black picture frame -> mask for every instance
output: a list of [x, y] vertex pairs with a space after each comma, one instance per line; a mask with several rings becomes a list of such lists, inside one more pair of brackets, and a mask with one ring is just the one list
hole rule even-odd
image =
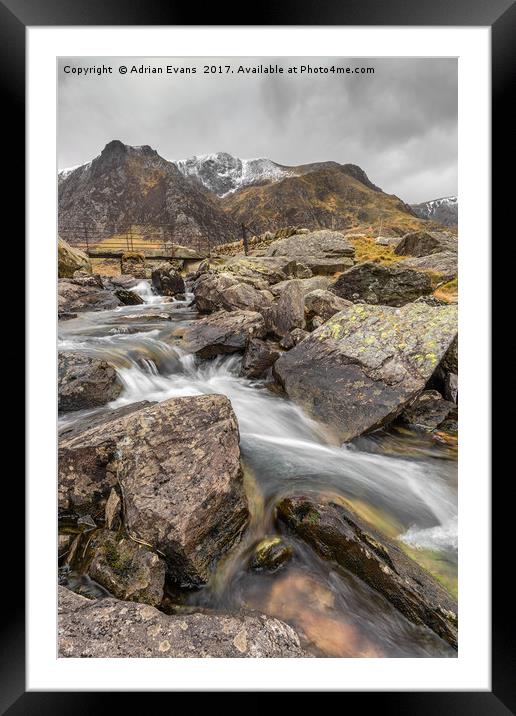
[[[509, 165], [514, 133], [514, 121], [509, 106], [514, 90], [515, 69], [516, 4], [511, 0], [329, 0], [266, 0], [252, 6], [249, 17], [237, 16], [231, 6], [220, 4], [197, 6], [192, 3], [122, 0], [0, 0], [0, 85], [2, 89], [4, 133], [2, 152], [9, 185], [7, 205], [11, 216], [17, 216], [15, 232], [20, 236], [16, 261], [20, 266], [22, 219], [25, 215], [24, 195], [25, 177], [25, 32], [27, 27], [41, 26], [162, 25], [244, 25], [489, 26], [492, 34], [492, 232], [504, 241], [502, 232], [508, 207], [512, 206], [513, 181], [506, 181], [504, 169]], [[345, 709], [359, 696], [362, 707], [377, 708], [384, 713], [419, 715], [460, 713], [490, 715], [516, 714], [516, 660], [514, 651], [513, 606], [511, 544], [509, 509], [503, 479], [492, 483], [493, 526], [492, 555], [493, 588], [492, 599], [492, 691], [414, 692], [353, 692], [345, 694]], [[92, 692], [25, 692], [25, 619], [23, 594], [23, 532], [19, 524], [24, 502], [24, 484], [20, 470], [4, 470], [4, 507], [16, 506], [17, 522], [2, 550], [2, 567], [5, 601], [0, 626], [0, 713], [9, 715], [59, 713], [89, 714], [119, 707], [111, 695]], [[500, 448], [505, 444], [498, 438]]]

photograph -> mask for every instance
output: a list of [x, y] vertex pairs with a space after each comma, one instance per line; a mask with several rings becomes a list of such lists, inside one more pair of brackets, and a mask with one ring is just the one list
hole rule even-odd
[[57, 340], [58, 461], [57, 492], [58, 658], [457, 658], [460, 641], [458, 601], [458, 261], [460, 241], [458, 179], [458, 57], [243, 57], [89, 56], [57, 57], [57, 237]]

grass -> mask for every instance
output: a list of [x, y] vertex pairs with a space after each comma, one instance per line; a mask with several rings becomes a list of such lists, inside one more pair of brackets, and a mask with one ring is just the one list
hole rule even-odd
[[434, 292], [435, 297], [442, 300], [446, 301], [450, 303], [456, 303], [458, 300], [458, 278], [455, 278], [450, 281], [438, 287]]
[[394, 246], [384, 246], [376, 243], [375, 239], [367, 237], [348, 237], [348, 241], [355, 247], [355, 259], [357, 263], [369, 261], [384, 265], [391, 265], [398, 262], [405, 257], [394, 254]]

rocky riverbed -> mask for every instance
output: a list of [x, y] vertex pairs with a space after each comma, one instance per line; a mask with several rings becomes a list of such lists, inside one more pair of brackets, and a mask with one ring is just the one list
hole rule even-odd
[[437, 234], [406, 237], [398, 265], [356, 264], [353, 246], [340, 231], [292, 231], [253, 256], [213, 257], [185, 277], [172, 265], [155, 267], [148, 279], [137, 261], [138, 276], [101, 277], [90, 274], [84, 258], [67, 255], [66, 274], [59, 282], [59, 651], [61, 656], [407, 657], [456, 656], [458, 621], [456, 599], [457, 533], [457, 306], [434, 297], [430, 276], [413, 265], [412, 259], [454, 253], [453, 237]]

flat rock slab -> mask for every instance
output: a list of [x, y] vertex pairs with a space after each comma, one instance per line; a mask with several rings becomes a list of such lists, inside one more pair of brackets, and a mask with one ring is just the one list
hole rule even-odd
[[228, 398], [221, 395], [204, 395], [172, 399], [147, 407], [80, 433], [61, 437], [59, 447], [59, 510], [61, 514], [103, 514], [111, 488], [118, 484], [122, 494], [125, 527], [131, 536], [142, 541], [166, 559], [169, 576], [183, 585], [200, 585], [207, 581], [216, 562], [240, 537], [249, 517], [247, 501], [243, 488], [237, 421]]
[[325, 229], [291, 236], [287, 238], [280, 239], [272, 243], [266, 253], [270, 256], [313, 256], [331, 258], [335, 258], [348, 257], [353, 258], [355, 254], [355, 248], [345, 237], [342, 233]]
[[301, 495], [286, 498], [277, 507], [277, 516], [317, 551], [324, 558], [334, 561], [357, 576], [372, 588], [380, 593], [413, 623], [425, 625], [454, 647], [457, 648], [457, 603], [433, 577], [407, 556], [396, 543], [382, 535], [352, 511], [349, 507], [328, 498]]
[[219, 354], [232, 353], [244, 350], [247, 340], [251, 338], [263, 338], [266, 333], [265, 321], [259, 313], [252, 311], [237, 310], [230, 312], [220, 311], [193, 323], [183, 334], [183, 340], [188, 350], [204, 358], [209, 358]]
[[281, 356], [274, 365], [274, 374], [289, 396], [303, 407], [315, 418], [329, 426], [345, 442], [367, 431], [381, 427], [389, 422], [420, 393], [457, 335], [457, 306], [435, 307], [420, 303], [397, 308], [353, 304], [336, 314], [293, 349]]
[[72, 279], [59, 279], [58, 284], [58, 313], [72, 313], [88, 311], [111, 310], [123, 304], [115, 294], [114, 291], [95, 284], [89, 285], [84, 281]]
[[299, 638], [292, 628], [280, 620], [260, 614], [250, 614], [230, 616], [215, 614], [166, 615], [151, 606], [112, 599], [90, 600], [59, 586], [58, 653], [60, 657], [125, 658], [197, 658], [202, 657], [275, 658], [310, 657], [311, 655], [301, 648]]
[[356, 265], [343, 273], [329, 289], [338, 296], [347, 300], [392, 306], [401, 306], [431, 292], [432, 285], [430, 276], [414, 269], [403, 266], [387, 266], [370, 262], [366, 262]]

